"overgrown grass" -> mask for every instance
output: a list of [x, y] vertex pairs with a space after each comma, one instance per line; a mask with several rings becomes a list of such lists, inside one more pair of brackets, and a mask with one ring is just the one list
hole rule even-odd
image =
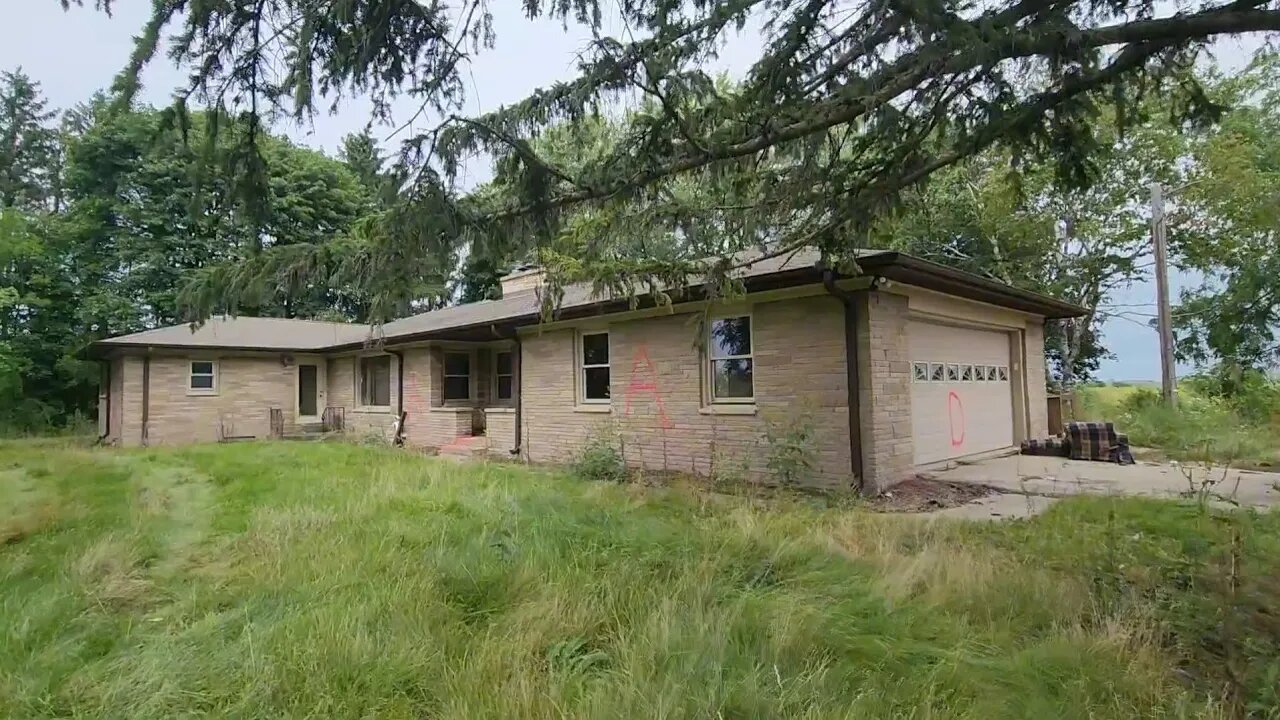
[[179, 717], [801, 717], [1096, 718], [1274, 716], [1279, 631], [1257, 619], [1277, 616], [1275, 578], [1280, 576], [1280, 517], [1240, 514], [1227, 521], [1183, 504], [1095, 499], [1064, 501], [1038, 520], [996, 525], [948, 523], [777, 499], [765, 503], [688, 488], [650, 488], [574, 480], [555, 472], [500, 465], [458, 465], [390, 450], [333, 444], [253, 444], [128, 452], [0, 442], [0, 717], [164, 718]]
[[1163, 455], [1173, 459], [1228, 463], [1237, 467], [1272, 468], [1280, 464], [1280, 416], [1272, 417], [1261, 411], [1246, 413], [1229, 401], [1198, 391], [1195, 383], [1182, 383], [1179, 388], [1179, 402], [1176, 410], [1160, 403], [1157, 390], [1144, 387], [1084, 387], [1077, 390], [1080, 419], [1104, 419], [1114, 421], [1120, 430], [1127, 433], [1133, 445], [1158, 449]]

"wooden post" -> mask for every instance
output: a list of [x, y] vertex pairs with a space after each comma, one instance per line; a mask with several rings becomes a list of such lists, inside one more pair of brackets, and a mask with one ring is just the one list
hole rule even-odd
[[1152, 230], [1157, 292], [1157, 321], [1160, 345], [1162, 397], [1165, 403], [1172, 407], [1176, 406], [1176, 382], [1168, 282], [1166, 234], [1163, 191], [1160, 183], [1152, 183], [1150, 187], [1151, 196]]

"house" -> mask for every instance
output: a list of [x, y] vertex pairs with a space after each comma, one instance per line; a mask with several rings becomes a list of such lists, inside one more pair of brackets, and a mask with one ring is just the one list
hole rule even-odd
[[245, 317], [212, 319], [194, 330], [184, 324], [98, 341], [91, 351], [106, 362], [99, 425], [105, 442], [125, 446], [174, 444], [284, 435], [320, 426], [399, 439], [411, 446], [467, 450], [535, 462], [566, 462], [596, 432], [616, 433], [629, 465], [709, 475], [718, 463], [736, 463], [758, 478], [767, 472], [766, 422], [808, 424], [813, 432], [814, 485], [880, 491], [927, 465], [1015, 448], [1022, 439], [1046, 434], [1044, 327], [1046, 319], [1076, 316], [1084, 311], [1067, 303], [896, 252], [867, 252], [858, 260], [863, 274], [846, 278], [819, 266], [812, 252], [762, 260], [742, 273], [747, 293], [734, 301], [709, 301], [693, 286], [662, 307], [650, 299], [596, 298], [587, 286], [570, 286], [550, 321], [540, 315], [541, 270], [525, 267], [502, 278], [503, 298], [423, 313], [380, 326]]

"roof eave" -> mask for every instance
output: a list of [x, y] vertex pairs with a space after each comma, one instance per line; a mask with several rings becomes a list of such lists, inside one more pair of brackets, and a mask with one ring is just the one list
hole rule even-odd
[[330, 351], [328, 346], [304, 348], [298, 347], [273, 347], [234, 345], [206, 345], [163, 343], [113, 342], [108, 339], [91, 343], [86, 349], [86, 354], [92, 358], [101, 358], [115, 350], [170, 350], [228, 352], [297, 353], [322, 353]]
[[1083, 316], [1087, 313], [1087, 309], [1043, 294], [1018, 288], [971, 273], [898, 252], [885, 252], [860, 260], [860, 265], [865, 273], [969, 299], [988, 303], [1054, 319]]

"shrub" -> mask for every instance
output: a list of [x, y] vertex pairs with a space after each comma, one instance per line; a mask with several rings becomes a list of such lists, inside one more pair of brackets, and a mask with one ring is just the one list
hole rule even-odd
[[575, 456], [571, 465], [573, 473], [581, 479], [619, 483], [625, 482], [629, 476], [621, 448], [621, 437], [612, 427], [602, 426], [591, 434]]
[[806, 407], [781, 418], [765, 418], [764, 440], [767, 447], [766, 466], [780, 485], [789, 486], [799, 484], [808, 478], [815, 466], [815, 429], [812, 414]]

